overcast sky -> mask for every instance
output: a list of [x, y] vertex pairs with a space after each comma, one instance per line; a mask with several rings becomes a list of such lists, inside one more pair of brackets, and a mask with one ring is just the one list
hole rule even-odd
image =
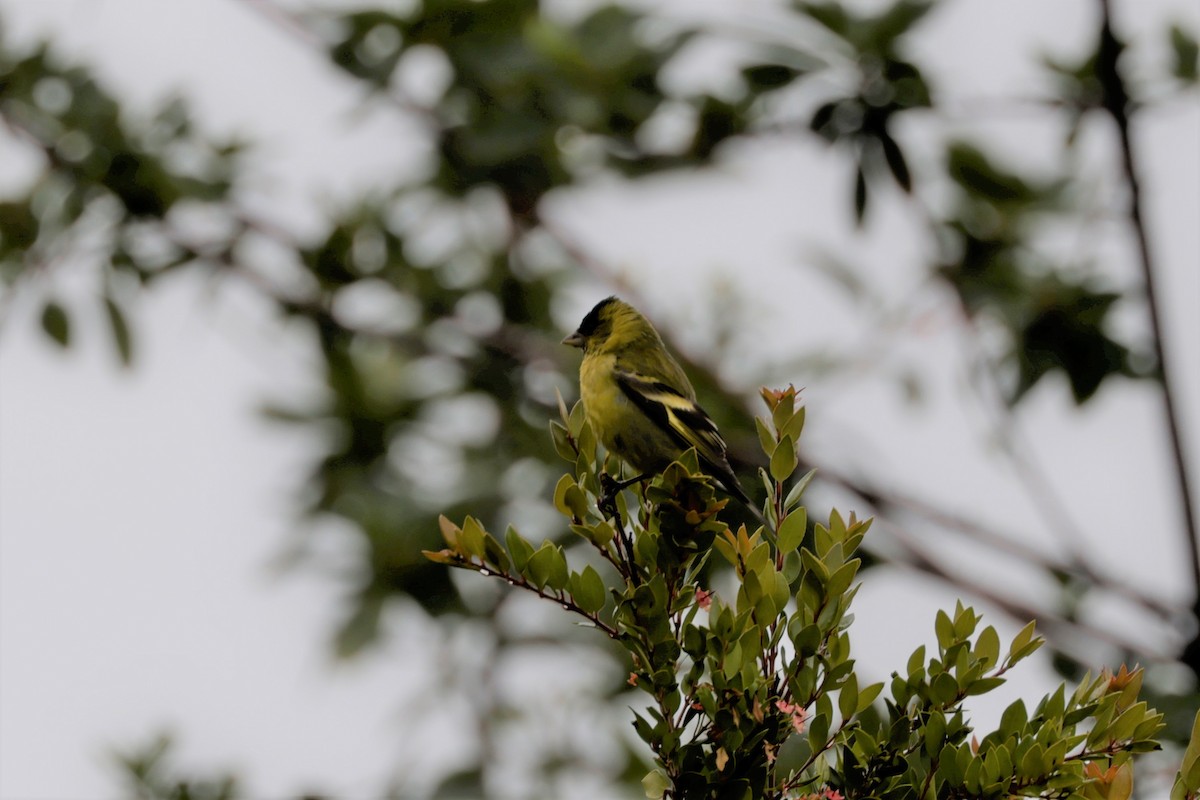
[[[402, 609], [392, 616], [387, 647], [349, 665], [333, 663], [327, 641], [342, 604], [336, 581], [274, 567], [298, 529], [296, 494], [316, 442], [263, 422], [255, 412], [267, 399], [309, 392], [305, 348], [252, 295], [184, 276], [157, 286], [133, 314], [138, 346], [135, 368], [121, 371], [88, 298], [92, 289], [85, 271], [63, 269], [54, 288], [79, 307], [79, 343], [63, 355], [37, 330], [38, 294], [19, 299], [0, 336], [0, 797], [4, 800], [97, 800], [116, 796], [108, 749], [145, 742], [156, 730], [176, 730], [188, 766], [240, 768], [259, 798], [322, 790], [357, 799], [382, 785], [400, 758], [444, 760], [444, 741], [417, 737], [401, 709], [436, 667], [413, 657], [440, 636], [434, 624]], [[614, 185], [565, 195], [547, 209], [603, 260], [640, 286], [654, 318], [681, 331], [685, 346], [705, 347], [703, 294], [716, 286], [762, 306], [748, 336], [764, 344], [727, 370], [731, 382], [745, 381], [796, 350], [786, 343], [845, 345], [847, 301], [796, 265], [824, 245], [871, 269], [871, 280], [885, 298], [938, 305], [921, 287], [920, 250], [902, 206], [880, 203], [865, 236], [848, 225], [848, 173], [820, 147], [780, 142], [733, 153], [712, 174], [629, 190]], [[93, 66], [112, 91], [142, 108], [178, 89], [194, 104], [202, 128], [217, 133], [246, 133], [257, 143], [251, 175], [255, 204], [294, 231], [312, 231], [336, 200], [387, 182], [416, 163], [411, 128], [385, 111], [355, 113], [357, 91], [315, 55], [233, 0], [7, 0], [2, 11], [9, 45], [50, 36], [61, 54]], [[1018, 484], [988, 461], [978, 436], [981, 414], [963, 387], [963, 347], [955, 324], [935, 315], [927, 332], [899, 337], [886, 365], [914, 364], [933, 376], [927, 406], [906, 409], [889, 375], [868, 374], [822, 386], [795, 375], [811, 405], [805, 444], [820, 458], [842, 464], [846, 448], [856, 448], [899, 487], [962, 510], [980, 510], [1031, 541], [1050, 535]], [[1020, 413], [1020, 429], [1058, 493], [1067, 498], [1107, 568], [1169, 601], [1187, 597], [1188, 574], [1156, 399], [1144, 386], [1113, 385], [1077, 414], [1063, 385], [1050, 383], [1037, 389]], [[1193, 465], [1200, 465], [1200, 112], [1194, 99], [1148, 115], [1137, 134], [1145, 164], [1149, 211]], [[927, 25], [914, 55], [953, 97], [1029, 96], [1040, 86], [1035, 55], [1045, 49], [1082, 54], [1093, 32], [1092, 2], [951, 2]], [[874, 571], [856, 601], [855, 652], [880, 678], [932, 632], [933, 612], [955, 597], [900, 571]], [[980, 121], [965, 113], [961, 128], [1036, 166], [1054, 157], [1055, 132], [1021, 117]], [[1170, 18], [1200, 29], [1195, 2], [1117, 3], [1134, 41], [1158, 39]], [[996, 703], [1046, 690], [1053, 673], [1038, 661]], [[604, 290], [589, 284], [560, 308], [564, 333]], [[1100, 253], [1128, 255], [1117, 230], [1101, 233]], [[0, 173], [0, 197], [29, 172], [18, 163]], [[678, 275], [699, 270], [708, 281], [689, 280], [695, 294], [680, 304]], [[1087, 153], [1110, 159], [1112, 140], [1101, 133], [1087, 141]], [[1171, 632], [1145, 627], [1140, 632], [1152, 646], [1168, 646]], [[1114, 281], [1131, 285], [1137, 274], [1115, 257]], [[923, 130], [900, 131], [919, 157]], [[1114, 535], [1135, 536], [1141, 547], [1110, 547]], [[1003, 561], [962, 566], [995, 574]], [[344, 539], [326, 530], [333, 558]], [[687, 79], [704, 80], [704, 65], [695, 65]], [[978, 709], [984, 723], [996, 707]]]

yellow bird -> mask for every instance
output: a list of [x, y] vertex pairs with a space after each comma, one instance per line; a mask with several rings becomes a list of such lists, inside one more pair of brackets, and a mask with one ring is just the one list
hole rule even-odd
[[635, 481], [659, 472], [689, 448], [695, 448], [703, 469], [721, 482], [727, 491], [756, 512], [729, 465], [726, 445], [710, 416], [695, 401], [695, 392], [682, 368], [669, 352], [652, 324], [630, 305], [612, 296], [598, 303], [584, 318], [576, 331], [564, 339], [562, 343], [583, 349], [580, 377], [581, 398], [590, 425], [605, 448], [642, 473]]

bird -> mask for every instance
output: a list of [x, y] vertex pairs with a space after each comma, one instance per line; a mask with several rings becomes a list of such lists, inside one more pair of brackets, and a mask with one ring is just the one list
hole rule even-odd
[[690, 447], [695, 449], [704, 472], [717, 479], [726, 490], [752, 511], [756, 511], [729, 464], [726, 444], [711, 417], [696, 402], [695, 391], [681, 366], [667, 349], [653, 325], [631, 305], [613, 296], [600, 301], [582, 320], [577, 330], [562, 340], [563, 344], [582, 349], [580, 391], [586, 418], [604, 447], [642, 474], [619, 485], [619, 489], [658, 473]]

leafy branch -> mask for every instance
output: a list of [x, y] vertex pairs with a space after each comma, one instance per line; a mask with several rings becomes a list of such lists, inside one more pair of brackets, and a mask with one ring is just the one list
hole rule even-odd
[[[805, 412], [792, 388], [761, 391], [770, 414], [756, 423], [769, 466], [761, 472], [772, 527], [732, 529], [719, 520], [725, 505], [690, 451], [638, 490], [624, 489], [604, 513], [606, 478], [614, 462], [600, 460], [595, 438], [578, 404], [550, 426], [555, 448], [574, 468], [555, 488], [554, 503], [597, 564], [573, 569], [566, 548], [548, 540], [536, 548], [510, 527], [501, 543], [470, 516], [459, 526], [441, 519], [446, 549], [425, 554], [431, 561], [508, 582], [582, 616], [627, 650], [631, 686], [649, 696], [649, 705], [633, 712], [633, 725], [657, 764], [642, 782], [649, 798], [937, 797], [1084, 796], [1116, 800], [1122, 796], [1110, 766], [1125, 768], [1136, 753], [1155, 748], [1163, 716], [1137, 700], [1143, 672], [1136, 668], [1085, 679], [1069, 697], [1063, 685], [1029, 713], [1021, 700], [1007, 708], [998, 729], [977, 737], [965, 701], [1003, 686], [1008, 672], [1044, 644], [1028, 623], [1002, 653], [999, 634], [963, 604], [935, 616], [936, 653], [919, 646], [889, 683], [861, 685], [850, 650], [851, 605], [861, 560], [855, 556], [871, 525], [834, 511], [826, 524], [811, 524], [800, 500], [812, 474], [799, 475], [796, 448], [804, 427]], [[706, 565], [714, 553], [732, 568], [730, 588], [702, 588]], [[617, 554], [628, 541], [631, 564]]]

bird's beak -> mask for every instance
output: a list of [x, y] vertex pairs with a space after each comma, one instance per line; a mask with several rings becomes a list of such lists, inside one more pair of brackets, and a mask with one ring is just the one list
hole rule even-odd
[[583, 348], [584, 344], [584, 337], [577, 331], [562, 340], [562, 344], [574, 347]]

